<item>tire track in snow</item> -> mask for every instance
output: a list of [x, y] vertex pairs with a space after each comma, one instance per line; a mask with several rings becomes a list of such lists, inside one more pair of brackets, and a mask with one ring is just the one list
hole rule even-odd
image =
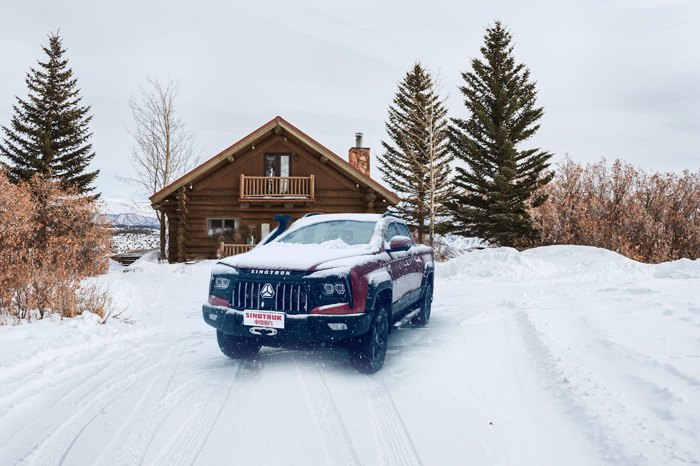
[[[0, 421], [12, 410], [31, 401], [37, 396], [44, 396], [45, 390], [68, 384], [77, 379], [77, 383], [72, 384], [66, 391], [52, 402], [54, 406], [60, 401], [71, 394], [74, 390], [87, 382], [100, 376], [106, 371], [113, 371], [116, 364], [127, 363], [127, 368], [141, 360], [146, 359], [149, 352], [163, 348], [167, 344], [151, 344], [132, 348], [98, 361], [92, 361], [75, 366], [71, 366], [66, 370], [29, 381], [27, 384], [0, 398]], [[94, 351], [100, 353], [100, 347]], [[132, 357], [135, 353], [137, 357]]]
[[309, 367], [302, 373], [298, 364], [295, 369], [302, 383], [308, 405], [311, 409], [315, 424], [320, 435], [328, 464], [335, 465], [357, 465], [361, 464], [347, 432], [345, 425], [335, 404], [321, 372], [317, 367]]
[[[51, 434], [40, 442], [37, 447], [18, 461], [17, 465], [48, 466], [61, 465], [77, 440], [88, 425], [106, 408], [137, 383], [167, 366], [163, 363], [156, 363], [137, 372], [129, 375], [114, 383], [110, 384], [106, 382], [101, 385], [108, 385], [108, 387], [91, 396], [86, 403], [67, 419], [53, 429]], [[120, 374], [113, 378], [122, 377]]]
[[675, 366], [668, 362], [664, 362], [657, 358], [610, 338], [604, 330], [592, 324], [585, 319], [580, 322], [584, 326], [592, 333], [599, 335], [598, 341], [605, 347], [611, 349], [627, 359], [636, 363], [661, 370], [681, 381], [689, 387], [695, 389], [700, 388], [700, 380], [692, 375], [681, 371]]
[[302, 373], [298, 365], [296, 369], [303, 385], [307, 401], [319, 431], [322, 435], [322, 440], [326, 457], [331, 465], [357, 465], [361, 464], [341, 416], [334, 402], [321, 371], [316, 366]]
[[224, 406], [236, 381], [242, 373], [245, 363], [241, 361], [236, 369], [225, 367], [218, 369], [226, 372], [218, 382], [214, 381], [213, 386], [209, 388], [181, 428], [166, 446], [163, 451], [155, 460], [153, 464], [160, 466], [178, 466], [191, 465], [197, 458]]
[[65, 367], [73, 367], [75, 360], [84, 359], [86, 354], [110, 355], [100, 361], [108, 361], [124, 354], [126, 347], [133, 348], [134, 342], [150, 341], [166, 331], [152, 331], [150, 332], [140, 332], [135, 335], [130, 333], [102, 339], [99, 346], [92, 346], [92, 340], [83, 341], [59, 348], [49, 347], [19, 360], [14, 360], [9, 363], [5, 360], [0, 361], [0, 367], [4, 368], [0, 376], [0, 383], [5, 384], [11, 381], [7, 379], [22, 380], [28, 375], [41, 372], [44, 367], [54, 365], [57, 357], [56, 351], [60, 350], [58, 355], [64, 363]]
[[[626, 406], [620, 395], [595, 374], [593, 370], [574, 354], [570, 347], [559, 340], [553, 329], [529, 308], [527, 302], [523, 299], [516, 320], [535, 367], [546, 380], [557, 397], [564, 405], [569, 415], [580, 425], [591, 442], [598, 450], [603, 460], [613, 463], [658, 465], [663, 464], [697, 464], [697, 460], [650, 419], [639, 415]], [[629, 436], [630, 431], [644, 432], [643, 436]]]
[[[167, 370], [157, 373], [134, 408], [133, 413], [128, 420], [124, 423], [115, 437], [111, 440], [109, 445], [95, 462], [96, 464], [114, 466], [141, 464], [149, 446], [153, 438], [162, 424], [181, 402], [185, 400], [198, 384], [199, 380], [190, 380], [167, 393], [180, 363], [169, 365]], [[177, 352], [177, 361], [182, 356], [186, 344], [182, 341]], [[165, 359], [171, 361], [172, 355], [168, 354]]]
[[382, 454], [382, 465], [410, 466], [422, 464], [411, 439], [387, 389], [375, 380], [376, 376], [366, 376], [366, 386], [370, 397], [373, 425], [377, 434], [378, 447]]

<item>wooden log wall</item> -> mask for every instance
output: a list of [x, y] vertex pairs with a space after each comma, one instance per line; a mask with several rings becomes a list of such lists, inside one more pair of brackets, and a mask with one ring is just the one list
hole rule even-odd
[[[218, 235], [210, 236], [207, 230], [207, 219], [237, 218], [244, 243], [247, 236], [247, 226], [255, 226], [255, 243], [261, 241], [261, 224], [266, 223], [270, 225], [270, 231], [276, 227], [273, 217], [277, 214], [289, 214], [294, 221], [311, 212], [336, 213], [348, 213], [385, 212], [388, 204], [373, 191], [362, 187], [299, 145], [290, 140], [286, 141], [280, 136], [256, 143], [256, 148], [223, 165], [200, 180], [193, 183], [193, 187], [183, 186], [172, 196], [160, 203], [160, 210], [167, 215], [169, 234], [169, 260], [180, 261], [196, 258], [215, 258], [219, 247]], [[279, 200], [267, 202], [239, 202], [241, 174], [248, 176], [262, 176], [264, 153], [288, 153], [292, 155], [291, 175], [305, 177], [314, 175], [315, 202]]]

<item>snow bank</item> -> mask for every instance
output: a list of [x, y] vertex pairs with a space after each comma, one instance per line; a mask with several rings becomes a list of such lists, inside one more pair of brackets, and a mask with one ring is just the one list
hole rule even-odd
[[159, 266], [159, 250], [155, 250], [147, 253], [142, 256], [133, 263], [126, 267], [129, 271], [142, 271], [148, 269], [153, 269]]
[[437, 266], [437, 273], [440, 278], [498, 280], [519, 282], [556, 281], [568, 282], [587, 281], [630, 280], [648, 278], [700, 278], [700, 261], [683, 260], [655, 265], [637, 262], [608, 250], [586, 246], [561, 245], [540, 247], [520, 252], [512, 248], [495, 248], [474, 251]]

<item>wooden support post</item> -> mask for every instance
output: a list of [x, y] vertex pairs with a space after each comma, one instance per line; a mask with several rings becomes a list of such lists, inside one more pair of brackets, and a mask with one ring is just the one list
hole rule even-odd
[[310, 177], [310, 197], [311, 199], [315, 199], [315, 178], [314, 174], [311, 174]]
[[240, 177], [240, 189], [239, 198], [242, 199], [244, 198], [244, 188], [245, 178], [244, 174], [241, 174]]
[[178, 205], [177, 209], [178, 217], [177, 247], [177, 258], [178, 262], [186, 262], [186, 227], [187, 213], [186, 200], [187, 196], [185, 192], [185, 188], [183, 185], [180, 189], [177, 195]]

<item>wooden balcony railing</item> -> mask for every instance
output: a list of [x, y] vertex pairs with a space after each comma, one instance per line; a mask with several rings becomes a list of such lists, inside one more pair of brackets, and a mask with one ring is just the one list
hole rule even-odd
[[257, 245], [253, 244], [252, 245], [246, 244], [227, 244], [223, 243], [223, 255], [226, 257], [244, 253], [250, 251]]
[[315, 194], [314, 179], [314, 175], [303, 177], [276, 177], [246, 176], [241, 173], [240, 184], [240, 199], [314, 199]]

